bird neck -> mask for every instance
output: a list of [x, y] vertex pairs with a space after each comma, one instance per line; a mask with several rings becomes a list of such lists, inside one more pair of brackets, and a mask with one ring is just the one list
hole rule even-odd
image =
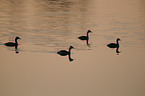
[[18, 44], [17, 39], [15, 39], [15, 43]]
[[71, 54], [71, 49], [73, 48], [69, 48], [69, 54]]
[[89, 40], [89, 32], [87, 32], [87, 37]]
[[119, 46], [119, 42], [120, 41], [116, 40], [117, 45]]

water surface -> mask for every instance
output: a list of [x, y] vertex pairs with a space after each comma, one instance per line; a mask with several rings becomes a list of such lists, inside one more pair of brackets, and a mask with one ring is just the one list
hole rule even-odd
[[[108, 0], [38, 0], [1, 0], [0, 3], [0, 56], [1, 60], [0, 67], [0, 74], [1, 78], [0, 83], [0, 95], [3, 96], [72, 96], [145, 96], [145, 58], [145, 19], [145, 0]], [[67, 51], [70, 45], [76, 48], [72, 50], [71, 56], [75, 60], [69, 63], [68, 57], [63, 57], [58, 55], [56, 52], [63, 49]], [[16, 36], [22, 37], [19, 41], [18, 54], [15, 53], [15, 48], [10, 48], [3, 45], [4, 42], [13, 41]], [[121, 39], [120, 43], [119, 54], [116, 53], [116, 49], [111, 49], [106, 46], [108, 43], [115, 42], [117, 37]], [[88, 29], [94, 32], [89, 34], [90, 38], [89, 41], [90, 47], [87, 46], [85, 41], [80, 41], [77, 37], [85, 35]]]

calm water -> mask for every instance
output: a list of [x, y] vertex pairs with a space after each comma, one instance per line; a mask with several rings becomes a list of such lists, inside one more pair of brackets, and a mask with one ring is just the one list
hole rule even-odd
[[[145, 96], [145, 25], [145, 0], [74, 0], [0, 0], [0, 61], [0, 74], [1, 78], [0, 83], [0, 96]], [[17, 35], [22, 39], [17, 41], [20, 44], [18, 48], [19, 54], [15, 54], [15, 48], [10, 48], [3, 45], [3, 43], [14, 40]], [[76, 48], [72, 50], [71, 57], [75, 60], [70, 63], [67, 56], [63, 57], [57, 54], [57, 51], [64, 49], [67, 51], [70, 45]], [[106, 46], [108, 43], [115, 42], [117, 37], [121, 38], [119, 51], [121, 53], [116, 54], [116, 49], [111, 49]], [[88, 29], [94, 32], [89, 34], [90, 38], [89, 41], [90, 47], [87, 46], [85, 41], [80, 41], [77, 37], [85, 35]]]

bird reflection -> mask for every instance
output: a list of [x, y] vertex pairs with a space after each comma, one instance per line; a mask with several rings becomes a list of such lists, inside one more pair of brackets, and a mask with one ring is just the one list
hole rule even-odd
[[57, 54], [61, 55], [62, 56], [67, 56], [67, 54], [70, 62], [74, 60], [74, 59], [71, 58], [71, 49], [75, 48], [72, 46], [70, 46], [69, 49], [69, 51], [63, 50], [58, 51]]
[[119, 52], [119, 47], [117, 47], [116, 50], [117, 55], [119, 55], [120, 51]]
[[86, 43], [89, 48], [90, 46], [89, 42], [88, 44], [89, 40], [89, 33], [92, 33], [92, 31], [88, 30], [87, 32], [87, 36], [81, 36], [77, 38], [81, 40], [86, 40]]
[[4, 43], [5, 46], [10, 47], [15, 47], [15, 51], [17, 55], [19, 53], [18, 48], [18, 41], [16, 40], [21, 39], [20, 37], [16, 37], [15, 40], [15, 44], [14, 42], [10, 42]]
[[110, 48], [116, 48], [116, 52], [118, 56], [120, 52], [119, 49], [119, 43], [120, 39], [118, 37], [116, 40], [116, 43], [110, 43], [106, 45]]
[[15, 48], [15, 53], [18, 54], [19, 53], [18, 49], [18, 45], [16, 45]]

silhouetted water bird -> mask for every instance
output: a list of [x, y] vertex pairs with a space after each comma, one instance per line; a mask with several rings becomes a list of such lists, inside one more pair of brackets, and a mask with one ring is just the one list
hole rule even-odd
[[118, 56], [120, 52], [119, 49], [119, 43], [120, 39], [118, 37], [116, 40], [116, 43], [110, 43], [106, 45], [110, 48], [116, 48], [116, 52]]
[[89, 40], [89, 33], [92, 33], [92, 31], [88, 30], [87, 32], [87, 36], [83, 36], [77, 37], [81, 40]]
[[18, 46], [18, 44], [17, 40], [22, 38], [18, 37], [16, 37], [15, 39], [15, 43], [13, 42], [8, 42], [3, 44], [10, 47]]
[[71, 49], [75, 47], [71, 46], [69, 47], [69, 51], [63, 50], [58, 51], [57, 54], [61, 54], [59, 55], [64, 56], [71, 54]]
[[119, 43], [120, 39], [118, 37], [116, 40], [116, 43], [110, 43], [106, 45], [110, 48], [115, 48], [119, 47]]
[[89, 33], [92, 33], [92, 31], [88, 30], [87, 32], [87, 36], [81, 36], [77, 38], [81, 40], [86, 40], [87, 47], [88, 45], [90, 48], [89, 40]]
[[62, 55], [60, 56], [64, 56], [68, 55], [69, 61], [73, 61], [74, 59], [71, 58], [71, 49], [75, 47], [71, 46], [69, 47], [69, 51], [63, 50], [58, 51], [57, 54]]

